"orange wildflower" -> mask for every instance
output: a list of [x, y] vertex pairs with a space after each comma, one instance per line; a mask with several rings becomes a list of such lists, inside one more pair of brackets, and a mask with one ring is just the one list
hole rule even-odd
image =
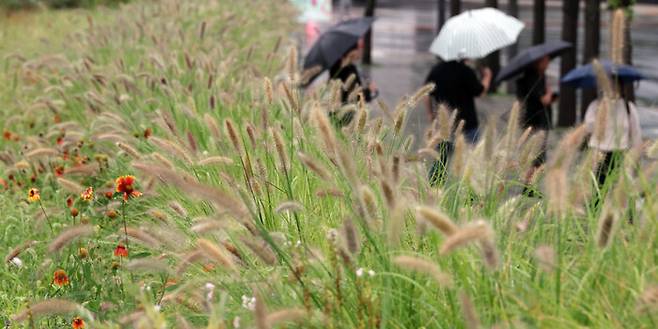
[[81, 198], [85, 201], [90, 201], [93, 199], [94, 195], [93, 187], [89, 187], [82, 193], [81, 194]]
[[147, 128], [144, 131], [143, 136], [146, 140], [147, 139], [152, 135], [152, 130], [151, 128]]
[[3, 138], [8, 141], [12, 139], [12, 135], [11, 132], [5, 130], [3, 133]]
[[69, 284], [69, 279], [65, 271], [61, 269], [57, 269], [54, 273], [53, 281], [55, 285], [61, 287]]
[[66, 204], [68, 208], [71, 208], [73, 205], [73, 199], [70, 195], [66, 200]]
[[0, 178], [0, 185], [3, 189], [4, 190], [8, 189], [8, 185], [6, 181], [4, 179]]
[[71, 216], [75, 218], [76, 217], [78, 216], [79, 212], [80, 211], [76, 208], [71, 208], [70, 211]]
[[126, 247], [122, 244], [118, 244], [114, 251], [114, 256], [121, 257], [128, 257], [128, 251]]
[[74, 317], [71, 324], [73, 329], [83, 329], [85, 328], [85, 324], [83, 319], [78, 316], [77, 316], [75, 317]]
[[121, 176], [117, 178], [115, 182], [116, 188], [116, 192], [123, 194], [124, 201], [126, 201], [131, 197], [138, 197], [142, 195], [139, 191], [135, 190], [133, 185], [134, 185], [136, 180], [134, 176], [128, 175], [124, 176]]
[[40, 193], [39, 189], [35, 188], [31, 188], [28, 192], [28, 200], [31, 202], [36, 202], [40, 200]]
[[63, 176], [64, 172], [64, 167], [62, 166], [57, 166], [54, 170], [55, 175], [58, 177], [59, 177]]

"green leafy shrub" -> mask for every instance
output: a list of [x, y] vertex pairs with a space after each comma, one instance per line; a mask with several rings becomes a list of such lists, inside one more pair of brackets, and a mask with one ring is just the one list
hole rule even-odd
[[38, 0], [0, 0], [0, 7], [3, 7], [10, 10], [25, 9], [36, 7], [39, 2]]
[[10, 10], [30, 9], [37, 7], [40, 3], [50, 8], [57, 9], [76, 8], [80, 7], [87, 8], [100, 5], [111, 6], [115, 6], [121, 3], [126, 3], [130, 0], [0, 0], [0, 6]]

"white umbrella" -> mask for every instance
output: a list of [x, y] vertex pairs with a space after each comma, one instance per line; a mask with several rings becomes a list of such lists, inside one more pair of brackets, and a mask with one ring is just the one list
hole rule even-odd
[[473, 59], [482, 58], [495, 51], [515, 43], [524, 25], [521, 21], [494, 8], [483, 8], [474, 10], [469, 10], [451, 18], [447, 21], [430, 47], [430, 51], [446, 61], [470, 58]]

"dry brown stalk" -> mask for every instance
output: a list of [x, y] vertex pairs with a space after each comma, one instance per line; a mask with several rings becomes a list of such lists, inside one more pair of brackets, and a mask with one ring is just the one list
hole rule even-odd
[[398, 256], [393, 259], [394, 263], [404, 269], [407, 269], [427, 274], [431, 276], [439, 285], [444, 286], [451, 286], [452, 280], [449, 275], [442, 272], [438, 266], [434, 263], [418, 257], [412, 256], [402, 255], [404, 256]]
[[57, 252], [67, 245], [76, 238], [80, 238], [88, 236], [94, 233], [94, 228], [90, 225], [78, 225], [67, 229], [62, 232], [50, 243], [48, 247], [48, 251], [52, 253]]

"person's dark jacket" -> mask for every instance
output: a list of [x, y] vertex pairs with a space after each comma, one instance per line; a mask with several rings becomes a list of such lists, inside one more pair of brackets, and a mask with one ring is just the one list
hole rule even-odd
[[516, 94], [517, 98], [525, 108], [522, 124], [526, 127], [532, 127], [538, 129], [551, 129], [551, 119], [552, 113], [550, 105], [544, 105], [541, 100], [546, 91], [546, 79], [544, 75], [540, 75], [534, 68], [525, 71], [521, 78], [516, 81]]
[[329, 73], [331, 79], [340, 80], [343, 84], [348, 80], [351, 75], [355, 75], [355, 78], [347, 90], [343, 89], [341, 96], [341, 102], [345, 105], [348, 101], [348, 97], [354, 90], [357, 86], [361, 86], [364, 97], [366, 102], [369, 102], [373, 99], [371, 91], [367, 86], [363, 86], [360, 75], [355, 65], [349, 64], [341, 68], [338, 62], [337, 65], [335, 65], [331, 68]]
[[430, 94], [437, 103], [443, 103], [450, 107], [450, 108], [458, 110], [457, 121], [464, 120], [464, 130], [478, 129], [479, 124], [476, 111], [474, 98], [479, 96], [484, 91], [484, 87], [478, 79], [474, 71], [461, 61], [450, 61], [446, 62], [442, 62], [434, 66], [426, 79], [426, 83], [435, 83], [435, 88]]

